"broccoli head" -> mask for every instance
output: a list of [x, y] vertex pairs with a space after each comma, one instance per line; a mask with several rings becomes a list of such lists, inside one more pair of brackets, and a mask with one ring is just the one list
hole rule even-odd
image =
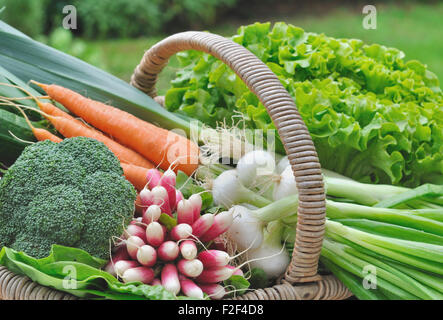
[[108, 258], [110, 253], [112, 238], [121, 236], [125, 227], [133, 216], [136, 193], [132, 185], [125, 179], [118, 158], [102, 143], [93, 139], [82, 137], [75, 137], [56, 143], [45, 141], [39, 142], [25, 148], [22, 154], [8, 170], [0, 181], [0, 247], [5, 246], [24, 252], [36, 258], [41, 258], [49, 255], [52, 244], [58, 244], [82, 249], [99, 258]]

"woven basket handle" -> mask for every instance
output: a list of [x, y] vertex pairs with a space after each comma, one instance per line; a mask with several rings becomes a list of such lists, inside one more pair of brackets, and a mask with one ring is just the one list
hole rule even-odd
[[161, 41], [149, 49], [144, 55], [131, 78], [131, 84], [154, 98], [156, 96], [155, 85], [158, 75], [166, 64], [171, 56], [178, 52], [186, 50], [196, 50], [205, 52], [212, 55], [226, 64], [240, 77], [266, 108], [276, 127], [284, 146], [294, 173], [299, 196], [299, 201], [296, 239], [291, 262], [283, 278], [291, 283], [315, 281], [320, 279], [317, 270], [324, 232], [325, 216], [325, 193], [321, 169], [316, 151], [309, 132], [298, 111], [292, 98], [284, 88], [274, 73], [260, 60], [243, 46], [221, 36], [203, 32], [190, 32], [177, 33]]

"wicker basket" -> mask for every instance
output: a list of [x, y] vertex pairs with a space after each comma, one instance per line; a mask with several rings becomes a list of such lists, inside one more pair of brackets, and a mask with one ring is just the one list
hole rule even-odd
[[[242, 300], [285, 300], [318, 299], [322, 300], [345, 299], [351, 296], [350, 292], [338, 279], [331, 275], [321, 276], [317, 272], [325, 225], [325, 193], [321, 169], [315, 148], [307, 128], [299, 114], [292, 98], [269, 68], [253, 54], [240, 45], [221, 36], [203, 32], [182, 32], [169, 37], [156, 44], [147, 51], [132, 75], [131, 84], [161, 103], [161, 97], [156, 97], [155, 85], [157, 77], [172, 55], [183, 50], [199, 50], [212, 55], [227, 64], [244, 82], [259, 99], [266, 108], [276, 126], [286, 151], [295, 176], [299, 197], [299, 201], [296, 238], [291, 262], [285, 273], [274, 287], [252, 291], [235, 299]], [[77, 299], [71, 295], [38, 285], [26, 277], [14, 274], [0, 266], [0, 299]]]

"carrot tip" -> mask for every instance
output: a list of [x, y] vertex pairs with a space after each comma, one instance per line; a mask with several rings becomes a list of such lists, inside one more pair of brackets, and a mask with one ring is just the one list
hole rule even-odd
[[36, 103], [39, 108], [42, 109], [43, 106], [44, 108], [44, 103], [38, 100], [37, 99]]
[[38, 86], [44, 90], [46, 91], [46, 89], [48, 85], [41, 83], [38, 82], [34, 80], [30, 80], [30, 83], [32, 83]]

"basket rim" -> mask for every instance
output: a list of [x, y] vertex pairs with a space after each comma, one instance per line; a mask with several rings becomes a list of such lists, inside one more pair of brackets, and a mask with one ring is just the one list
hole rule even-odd
[[[224, 299], [227, 300], [342, 300], [351, 297], [352, 293], [333, 275], [325, 275], [322, 280], [311, 283], [305, 283], [301, 285], [295, 285], [285, 282], [277, 284], [270, 288], [258, 289], [235, 298]], [[31, 279], [27, 276], [17, 274], [7, 269], [7, 267], [0, 265], [0, 300], [79, 300], [83, 299], [69, 293], [41, 285]]]

